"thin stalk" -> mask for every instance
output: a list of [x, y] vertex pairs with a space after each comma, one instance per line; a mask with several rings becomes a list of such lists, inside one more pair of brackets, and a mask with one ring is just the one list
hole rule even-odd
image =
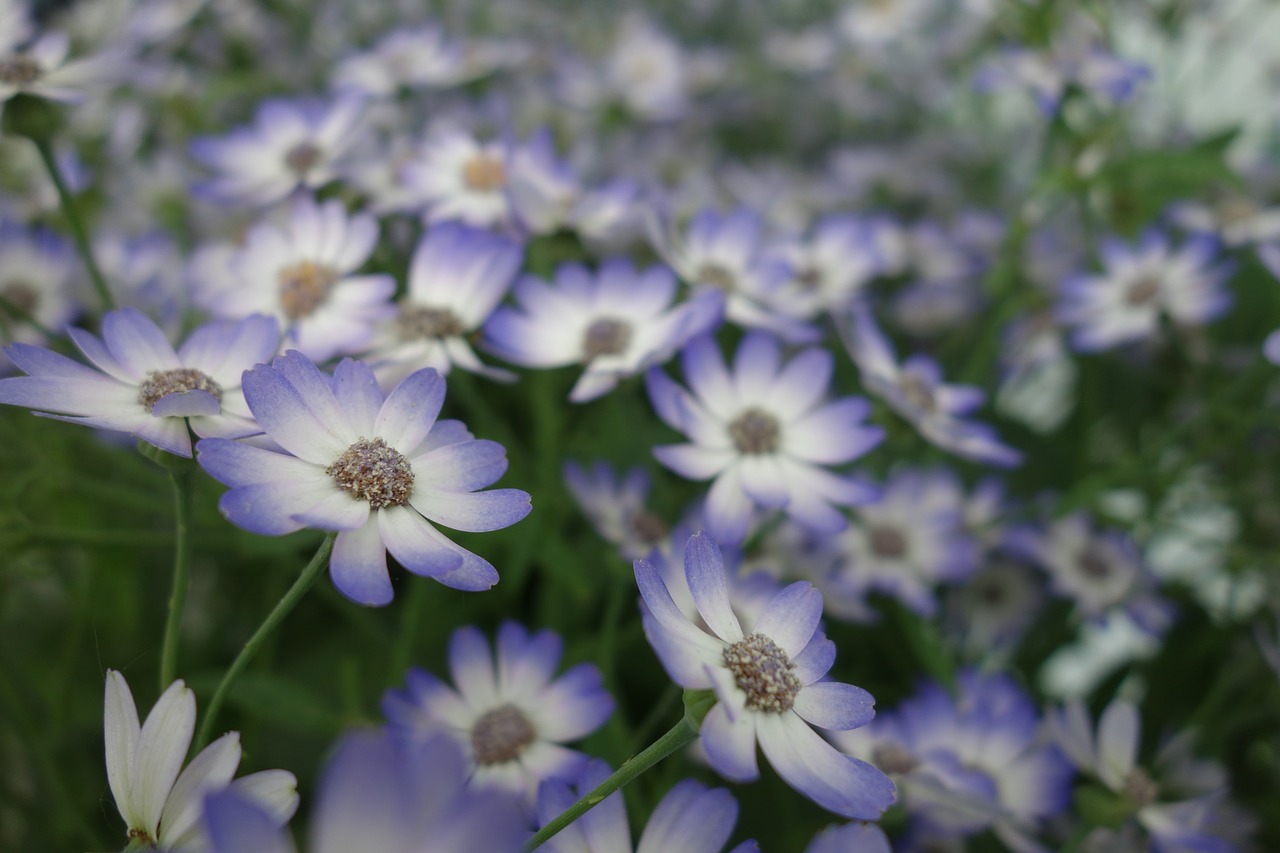
[[160, 689], [162, 693], [173, 681], [176, 675], [181, 616], [183, 612], [189, 581], [189, 573], [192, 477], [189, 470], [170, 469], [169, 473], [173, 488], [175, 512], [175, 537], [172, 586], [168, 606], [168, 613], [163, 641], [160, 668]]
[[52, 146], [48, 139], [33, 139], [34, 143], [54, 184], [58, 194], [62, 210], [69, 223], [77, 250], [87, 268], [96, 291], [107, 310], [113, 310], [116, 306], [103, 275], [94, 258], [85, 228], [70, 192], [60, 172]]
[[218, 686], [202, 721], [196, 743], [197, 754], [209, 741], [217, 715], [232, 684], [260, 649], [265, 640], [294, 608], [319, 577], [326, 566], [337, 534], [329, 533], [300, 575], [244, 646]]
[[642, 752], [628, 760], [603, 782], [542, 828], [527, 842], [524, 849], [527, 853], [537, 848], [606, 798], [632, 781], [670, 755], [697, 739], [699, 732], [696, 724], [686, 715], [670, 730]]

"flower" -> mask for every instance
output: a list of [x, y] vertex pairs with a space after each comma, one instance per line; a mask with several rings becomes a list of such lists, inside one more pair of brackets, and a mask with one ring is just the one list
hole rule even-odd
[[509, 361], [526, 366], [547, 368], [582, 362], [587, 366], [568, 396], [571, 402], [586, 402], [610, 392], [621, 380], [667, 360], [694, 336], [705, 333], [720, 322], [724, 303], [718, 294], [707, 293], [671, 308], [677, 283], [669, 270], [659, 265], [640, 272], [625, 258], [607, 259], [594, 276], [584, 264], [563, 264], [557, 269], [553, 285], [531, 275], [518, 281], [514, 293], [518, 306], [498, 308], [484, 328], [486, 346]]
[[[719, 853], [727, 843], [738, 817], [738, 804], [726, 789], [710, 789], [693, 779], [686, 779], [672, 787], [653, 810], [636, 846], [632, 847], [622, 793], [618, 790], [544, 844], [547, 853], [620, 853], [634, 849], [635, 853]], [[538, 791], [537, 816], [541, 826], [547, 824], [608, 778], [611, 771], [606, 763], [597, 759], [586, 763], [572, 788], [567, 780], [554, 779], [543, 782]], [[734, 847], [731, 853], [746, 853], [759, 850], [754, 841], [747, 841]]]
[[17, 343], [5, 349], [7, 356], [30, 376], [0, 379], [0, 403], [30, 407], [43, 416], [131, 434], [172, 454], [191, 457], [189, 426], [199, 436], [242, 437], [260, 432], [240, 391], [240, 378], [245, 368], [274, 354], [280, 335], [274, 318], [255, 315], [236, 322], [213, 322], [196, 329], [176, 351], [152, 320], [134, 309], [124, 308], [104, 315], [101, 338], [75, 328], [69, 331], [72, 340], [97, 371], [41, 347]]
[[193, 732], [196, 715], [195, 694], [178, 679], [165, 690], [141, 726], [128, 683], [119, 671], [107, 670], [104, 721], [108, 783], [118, 808], [127, 825], [129, 841], [165, 850], [200, 850], [206, 847], [199, 820], [205, 794], [230, 787], [262, 809], [269, 823], [278, 828], [287, 823], [297, 807], [296, 778], [284, 770], [262, 771], [231, 782], [242, 753], [237, 732], [229, 732], [204, 749], [182, 770]]
[[74, 318], [80, 307], [72, 292], [71, 284], [75, 275], [77, 259], [71, 245], [50, 232], [22, 228], [0, 220], [0, 300], [0, 338], [8, 343], [18, 342], [32, 344], [43, 341], [44, 335], [27, 320], [28, 316], [45, 329], [60, 329]]
[[0, 15], [12, 14], [12, 21], [0, 20], [0, 112], [4, 110], [5, 103], [16, 95], [25, 93], [37, 97], [65, 103], [77, 103], [84, 97], [83, 88], [117, 79], [127, 68], [127, 59], [120, 50], [112, 50], [66, 63], [71, 44], [71, 38], [64, 32], [46, 32], [31, 39], [18, 10], [11, 11], [0, 9]]
[[566, 461], [563, 470], [564, 482], [580, 508], [603, 538], [617, 547], [628, 561], [646, 555], [667, 537], [667, 525], [661, 518], [644, 506], [652, 480], [646, 470], [636, 467], [619, 476], [605, 461], [599, 460], [587, 470], [574, 461]]
[[523, 796], [532, 809], [541, 780], [576, 776], [587, 757], [560, 744], [586, 736], [601, 726], [614, 711], [614, 699], [602, 688], [599, 668], [589, 663], [579, 664], [552, 680], [564, 647], [559, 636], [548, 629], [531, 635], [522, 625], [508, 621], [499, 626], [495, 657], [482, 633], [474, 627], [461, 627], [450, 636], [449, 661], [456, 690], [419, 668], [409, 671], [406, 691], [389, 691], [383, 699], [383, 710], [393, 730], [416, 736], [444, 730], [462, 746], [467, 756], [470, 785], [480, 789], [496, 789]]
[[[309, 836], [311, 853], [349, 853], [358, 849], [379, 853], [463, 853], [468, 850], [489, 853], [518, 853], [527, 835], [524, 817], [516, 800], [495, 792], [477, 792], [467, 787], [466, 761], [453, 739], [440, 735], [421, 742], [406, 740], [393, 732], [356, 730], [345, 735], [324, 767], [312, 813]], [[290, 853], [295, 849], [284, 833], [267, 821], [260, 808], [232, 790], [208, 796], [203, 814], [214, 853]]]
[[334, 584], [355, 602], [376, 607], [391, 602], [393, 593], [385, 562], [388, 550], [404, 568], [462, 590], [485, 590], [498, 581], [493, 565], [441, 535], [431, 522], [466, 531], [493, 531], [516, 523], [530, 512], [529, 494], [512, 488], [475, 492], [497, 480], [508, 467], [503, 447], [492, 441], [475, 440], [459, 420], [436, 420], [445, 398], [445, 380], [432, 368], [414, 372], [385, 397], [368, 365], [347, 358], [329, 378], [301, 353], [291, 351], [244, 373], [245, 400], [266, 433], [280, 451], [222, 439], [207, 439], [197, 444], [199, 463], [217, 480], [232, 487], [218, 502], [222, 513], [236, 525], [262, 535], [281, 535], [309, 526], [338, 532], [329, 568]]
[[694, 393], [687, 392], [656, 367], [645, 376], [651, 402], [663, 421], [690, 437], [691, 443], [655, 447], [653, 452], [658, 461], [690, 480], [714, 479], [705, 506], [708, 531], [718, 540], [736, 544], [746, 537], [753, 507], [783, 510], [800, 525], [829, 534], [844, 529], [848, 521], [832, 504], [850, 505], [867, 501], [875, 492], [857, 480], [829, 473], [820, 466], [844, 464], [867, 452], [883, 438], [882, 430], [861, 423], [870, 409], [865, 400], [851, 396], [821, 405], [834, 364], [830, 352], [816, 348], [802, 351], [783, 366], [778, 341], [764, 332], [751, 332], [741, 342], [730, 374], [712, 337], [704, 336], [691, 342], [682, 353], [683, 372]]
[[1000, 442], [989, 426], [961, 418], [981, 405], [985, 397], [980, 389], [970, 386], [943, 384], [939, 364], [925, 355], [915, 355], [898, 364], [891, 346], [865, 306], [857, 306], [852, 313], [851, 322], [845, 330], [845, 342], [851, 357], [860, 370], [863, 384], [913, 425], [926, 440], [963, 458], [1000, 466], [1013, 466], [1020, 463], [1022, 454]]
[[196, 139], [191, 146], [192, 156], [219, 174], [196, 185], [197, 193], [219, 203], [242, 207], [260, 207], [279, 201], [300, 187], [316, 189], [337, 177], [336, 163], [354, 140], [364, 106], [363, 100], [355, 96], [340, 96], [331, 101], [270, 99], [258, 105], [253, 125], [236, 129], [224, 137], [204, 137]]
[[448, 35], [440, 28], [430, 23], [413, 27], [402, 27], [391, 30], [379, 38], [371, 49], [350, 55], [338, 62], [333, 72], [333, 85], [335, 89], [373, 97], [390, 98], [401, 88], [441, 89], [455, 87], [486, 74], [499, 63], [485, 61], [481, 51]]
[[519, 244], [509, 238], [453, 221], [431, 227], [416, 249], [409, 266], [407, 293], [397, 302], [395, 315], [376, 326], [368, 359], [382, 384], [392, 386], [413, 371], [428, 366], [447, 376], [453, 366], [495, 379], [506, 380], [515, 379], [509, 371], [482, 364], [473, 350], [468, 338], [484, 324], [507, 292], [521, 265], [523, 251]]
[[1191, 237], [1175, 250], [1166, 235], [1149, 229], [1133, 247], [1113, 237], [1103, 240], [1100, 250], [1104, 271], [1097, 275], [1081, 275], [1068, 278], [1062, 285], [1058, 314], [1059, 321], [1072, 328], [1071, 344], [1082, 353], [1104, 350], [1128, 343], [1153, 339], [1159, 334], [1161, 317], [1166, 315], [1178, 328], [1208, 324], [1226, 311], [1232, 300], [1222, 284], [1233, 268], [1229, 263], [1215, 263], [1219, 250], [1218, 240], [1205, 236]]
[[507, 191], [513, 144], [499, 140], [482, 142], [462, 130], [441, 128], [432, 133], [419, 149], [413, 159], [402, 167], [401, 180], [408, 188], [427, 224], [456, 220], [476, 227], [509, 228], [513, 226], [513, 212]]
[[393, 314], [389, 303], [396, 286], [390, 275], [353, 275], [368, 259], [376, 246], [379, 228], [375, 217], [366, 213], [349, 216], [340, 200], [319, 203], [307, 194], [297, 197], [284, 228], [265, 221], [248, 232], [243, 247], [230, 254], [219, 252], [225, 263], [200, 263], [193, 266], [194, 302], [216, 316], [238, 318], [254, 312], [276, 315], [291, 346], [317, 361], [364, 350], [373, 335], [373, 323]]
[[730, 781], [747, 782], [759, 777], [756, 758], [757, 741], [774, 769], [791, 786], [821, 806], [848, 818], [875, 819], [894, 801], [894, 785], [883, 773], [863, 761], [841, 754], [809, 727], [846, 730], [865, 725], [874, 717], [872, 696], [860, 687], [821, 680], [834, 663], [835, 646], [818, 631], [823, 596], [807, 582], [795, 582], [778, 593], [747, 632], [729, 606], [728, 583], [718, 547], [702, 533], [692, 535], [685, 549], [685, 572], [697, 609], [708, 628], [701, 628], [678, 609], [656, 569], [644, 559], [635, 561], [635, 574], [645, 606], [643, 619], [646, 636], [671, 678], [686, 689], [714, 690], [717, 701], [701, 724], [701, 743], [713, 768]]

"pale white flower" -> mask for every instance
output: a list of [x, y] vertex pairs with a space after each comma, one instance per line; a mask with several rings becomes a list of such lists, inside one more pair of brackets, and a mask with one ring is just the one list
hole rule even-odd
[[295, 775], [283, 770], [262, 771], [231, 782], [241, 757], [239, 732], [229, 732], [201, 751], [183, 771], [197, 715], [194, 693], [179, 679], [168, 687], [141, 725], [131, 692], [122, 673], [108, 669], [106, 680], [104, 722], [108, 782], [132, 844], [140, 840], [155, 849], [196, 853], [210, 849], [200, 822], [205, 794], [231, 787], [260, 804], [281, 827], [285, 825], [298, 806]]

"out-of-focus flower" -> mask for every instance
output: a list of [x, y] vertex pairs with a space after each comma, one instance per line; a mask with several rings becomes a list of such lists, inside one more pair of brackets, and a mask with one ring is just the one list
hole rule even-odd
[[943, 384], [939, 365], [926, 355], [915, 355], [899, 364], [888, 340], [876, 325], [869, 311], [862, 305], [854, 310], [845, 338], [850, 355], [859, 368], [864, 386], [906, 419], [931, 443], [967, 459], [1002, 466], [1015, 466], [1021, 461], [1021, 453], [999, 442], [994, 430], [987, 425], [961, 419], [982, 404], [985, 396], [980, 389], [970, 386]]
[[[1280, 281], [1280, 243], [1274, 243], [1259, 247], [1258, 253], [1260, 258], [1274, 277]], [[1275, 364], [1280, 365], [1280, 329], [1271, 333], [1264, 343], [1264, 353], [1268, 360]]]
[[72, 41], [66, 33], [50, 31], [34, 36], [22, 3], [0, 11], [0, 61], [0, 113], [4, 110], [6, 103], [16, 95], [23, 94], [65, 103], [76, 103], [84, 98], [86, 89], [110, 83], [120, 78], [127, 72], [129, 61], [125, 52], [118, 47], [87, 57], [66, 62]]
[[1177, 225], [1191, 232], [1212, 235], [1230, 248], [1251, 244], [1260, 244], [1280, 239], [1280, 206], [1267, 207], [1245, 194], [1223, 195], [1213, 203], [1184, 202], [1174, 205], [1169, 212], [1169, 218]]
[[127, 432], [172, 454], [191, 457], [190, 427], [199, 436], [240, 437], [260, 433], [241, 392], [241, 375], [246, 369], [273, 356], [279, 343], [279, 329], [273, 318], [254, 315], [237, 322], [213, 322], [196, 329], [176, 351], [154, 322], [135, 309], [126, 308], [107, 313], [102, 322], [102, 339], [76, 328], [69, 331], [72, 341], [97, 370], [40, 347], [18, 343], [4, 349], [11, 360], [30, 376], [0, 379], [0, 403], [35, 408], [40, 415], [107, 430]]
[[393, 314], [389, 302], [396, 286], [391, 276], [353, 274], [372, 254], [378, 237], [378, 222], [368, 213], [349, 216], [340, 201], [317, 202], [307, 195], [295, 201], [286, 225], [280, 227], [269, 221], [260, 223], [247, 234], [244, 246], [231, 253], [214, 246], [192, 264], [191, 276], [194, 302], [216, 316], [236, 318], [255, 312], [275, 315], [283, 328], [287, 345], [318, 361], [363, 350], [372, 338], [374, 323]]
[[644, 505], [651, 486], [651, 477], [643, 468], [634, 468], [619, 476], [607, 462], [600, 460], [588, 469], [572, 461], [566, 461], [563, 470], [565, 483], [580, 508], [603, 538], [617, 547], [624, 558], [630, 560], [645, 556], [667, 538], [667, 525]]
[[1014, 850], [1039, 849], [1027, 843], [1042, 822], [1065, 810], [1069, 802], [1073, 769], [1055, 747], [1045, 745], [1039, 736], [1040, 714], [1029, 696], [1009, 676], [964, 670], [957, 674], [957, 694], [955, 698], [939, 684], [925, 684], [915, 695], [859, 731], [835, 733], [836, 745], [872, 761], [897, 781], [907, 811], [929, 830], [948, 839], [962, 838], [990, 828]]
[[553, 778], [571, 779], [580, 772], [588, 757], [561, 744], [582, 738], [599, 728], [613, 712], [614, 700], [602, 686], [600, 670], [591, 663], [578, 664], [553, 680], [564, 647], [560, 637], [548, 629], [531, 635], [522, 625], [508, 621], [499, 626], [495, 656], [482, 633], [474, 627], [459, 628], [449, 639], [449, 664], [456, 690], [420, 668], [407, 674], [407, 689], [388, 691], [381, 703], [391, 729], [416, 738], [442, 730], [462, 746], [467, 756], [469, 785], [478, 789], [494, 789], [521, 796], [532, 811], [540, 782]]
[[1203, 326], [1222, 315], [1231, 304], [1231, 296], [1222, 284], [1234, 268], [1229, 262], [1217, 262], [1220, 246], [1215, 239], [1203, 236], [1190, 238], [1176, 249], [1165, 235], [1155, 230], [1145, 232], [1134, 246], [1111, 237], [1101, 243], [1100, 255], [1104, 269], [1100, 275], [1078, 275], [1063, 282], [1058, 315], [1061, 322], [1072, 328], [1071, 340], [1076, 349], [1087, 352], [1109, 349], [1123, 344], [1154, 339], [1160, 331], [1161, 317], [1167, 317], [1177, 327]]
[[791, 271], [787, 300], [790, 304], [804, 306], [797, 314], [809, 320], [821, 312], [841, 313], [847, 310], [866, 285], [884, 271], [884, 262], [878, 246], [878, 224], [874, 219], [845, 215], [821, 218], [807, 238], [782, 241], [771, 248], [769, 254], [779, 256]]
[[706, 628], [701, 627], [678, 609], [656, 569], [644, 559], [635, 561], [635, 574], [645, 606], [645, 633], [671, 679], [687, 689], [714, 690], [717, 700], [701, 724], [701, 743], [713, 768], [730, 781], [746, 782], [758, 778], [757, 742], [776, 771], [792, 787], [821, 806], [849, 818], [876, 819], [894, 800], [894, 785], [882, 772], [864, 762], [838, 752], [809, 726], [846, 731], [867, 724], [874, 716], [872, 695], [852, 685], [822, 680], [834, 662], [836, 647], [819, 632], [823, 596], [807, 582], [796, 582], [779, 593], [746, 632], [729, 605], [728, 584], [718, 547], [703, 534], [695, 534], [685, 548], [685, 571], [689, 588]]
[[847, 463], [866, 453], [883, 439], [883, 430], [862, 423], [870, 409], [865, 399], [850, 396], [823, 403], [834, 366], [829, 351], [808, 348], [783, 365], [778, 341], [764, 332], [751, 332], [741, 341], [730, 373], [714, 339], [706, 335], [691, 342], [682, 353], [683, 372], [693, 391], [692, 395], [655, 367], [646, 375], [650, 399], [661, 419], [690, 438], [690, 443], [655, 447], [653, 453], [662, 464], [692, 480], [714, 479], [704, 508], [709, 532], [727, 545], [739, 543], [746, 537], [753, 508], [780, 509], [799, 524], [827, 534], [845, 529], [848, 521], [834, 505], [853, 505], [869, 501], [876, 493], [863, 482], [828, 472], [824, 467]]
[[267, 824], [277, 829], [287, 823], [297, 808], [296, 778], [285, 770], [263, 771], [232, 781], [242, 755], [238, 732], [229, 732], [205, 748], [182, 770], [197, 719], [195, 695], [180, 679], [167, 687], [141, 726], [130, 689], [121, 672], [107, 670], [104, 718], [107, 776], [118, 810], [126, 822], [130, 844], [142, 843], [154, 849], [195, 853], [209, 849], [200, 821], [205, 795], [229, 787], [262, 811]]
[[[343, 737], [323, 771], [310, 822], [309, 853], [347, 853], [363, 849], [380, 853], [518, 853], [528, 835], [525, 818], [517, 800], [497, 792], [477, 792], [467, 786], [467, 761], [453, 739], [441, 734], [420, 742], [386, 731], [354, 731]], [[292, 853], [294, 847], [285, 834], [267, 822], [261, 809], [232, 791], [211, 794], [205, 801], [204, 819], [214, 853]]]
[[1084, 34], [1077, 32], [1061, 37], [1053, 47], [1046, 51], [1010, 46], [980, 68], [975, 82], [979, 89], [989, 91], [1005, 88], [1021, 88], [1030, 91], [1043, 115], [1052, 115], [1058, 108], [1068, 88], [1074, 86], [1113, 105], [1126, 101], [1151, 75], [1150, 69], [1143, 64], [1122, 59]]
[[364, 100], [354, 96], [340, 96], [330, 101], [270, 99], [259, 105], [252, 125], [235, 129], [224, 137], [201, 137], [192, 143], [191, 152], [198, 161], [215, 172], [215, 176], [196, 185], [197, 193], [216, 202], [237, 207], [260, 207], [281, 200], [299, 188], [317, 189], [337, 177], [339, 160], [354, 141], [364, 108]]
[[0, 226], [0, 337], [6, 343], [43, 344], [45, 336], [31, 320], [45, 329], [60, 330], [74, 318], [80, 307], [72, 292], [72, 283], [78, 261], [70, 244], [49, 232], [30, 230], [3, 222]]
[[1236, 810], [1228, 800], [1228, 780], [1224, 769], [1215, 762], [1197, 758], [1192, 751], [1192, 734], [1186, 731], [1168, 741], [1148, 768], [1136, 764], [1141, 740], [1141, 720], [1137, 706], [1123, 699], [1115, 699], [1102, 711], [1095, 734], [1085, 704], [1079, 699], [1047, 714], [1048, 727], [1053, 738], [1079, 770], [1103, 783], [1126, 807], [1125, 821], [1137, 821], [1160, 850], [1209, 850], [1233, 853], [1252, 831], [1254, 820]]
[[454, 220], [478, 227], [515, 229], [515, 222], [508, 191], [512, 143], [501, 141], [482, 141], [457, 128], [442, 128], [431, 133], [409, 161], [402, 166], [400, 174], [413, 208], [422, 211], [425, 223], [432, 224]]
[[[628, 853], [634, 849], [635, 853], [720, 853], [728, 840], [738, 817], [738, 805], [726, 789], [710, 789], [696, 781], [687, 778], [671, 788], [654, 809], [636, 846], [632, 846], [622, 791], [618, 790], [544, 844], [547, 853]], [[611, 768], [599, 759], [587, 762], [571, 787], [568, 780], [555, 779], [544, 782], [538, 789], [537, 816], [540, 824], [547, 824], [608, 778]], [[754, 841], [747, 841], [734, 847], [731, 853], [758, 851]]]
[[334, 69], [332, 86], [337, 90], [375, 97], [391, 97], [400, 89], [441, 89], [454, 87], [486, 75], [500, 65], [492, 51], [485, 50], [485, 42], [470, 43], [451, 37], [441, 28], [432, 23], [417, 26], [398, 28], [384, 34], [369, 50], [353, 54], [340, 61]]
[[521, 279], [513, 290], [517, 306], [499, 308], [484, 327], [486, 346], [509, 361], [523, 366], [544, 368], [583, 363], [586, 369], [568, 395], [572, 402], [586, 402], [608, 393], [622, 380], [668, 360], [693, 337], [710, 332], [722, 317], [723, 299], [717, 294], [702, 294], [673, 307], [677, 283], [669, 270], [659, 264], [639, 272], [627, 259], [606, 260], [595, 274], [581, 264], [560, 265], [551, 284], [531, 275]]
[[394, 596], [385, 560], [388, 550], [405, 569], [462, 590], [485, 590], [499, 580], [493, 565], [441, 535], [432, 522], [458, 530], [487, 531], [511, 526], [530, 512], [529, 494], [513, 488], [476, 492], [496, 481], [508, 467], [503, 446], [491, 441], [475, 440], [460, 421], [437, 419], [445, 397], [445, 380], [430, 368], [413, 373], [385, 396], [367, 365], [347, 358], [329, 378], [301, 353], [289, 351], [269, 365], [262, 364], [244, 373], [245, 398], [267, 437], [281, 447], [279, 451], [228, 440], [207, 439], [198, 444], [199, 462], [212, 476], [232, 488], [220, 499], [219, 508], [232, 523], [261, 535], [283, 535], [309, 526], [338, 532], [329, 567], [334, 584], [356, 603], [373, 606], [388, 604]]
[[453, 366], [494, 379], [508, 381], [515, 378], [511, 372], [481, 363], [468, 340], [485, 323], [506, 294], [521, 265], [522, 248], [510, 238], [455, 222], [447, 222], [431, 227], [414, 252], [409, 268], [407, 292], [397, 303], [395, 314], [376, 327], [368, 359], [383, 385], [392, 386], [414, 371], [428, 366], [447, 376]]

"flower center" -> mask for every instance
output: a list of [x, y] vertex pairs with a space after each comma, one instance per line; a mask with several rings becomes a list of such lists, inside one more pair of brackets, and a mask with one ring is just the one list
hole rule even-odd
[[1153, 276], [1146, 276], [1130, 286], [1125, 295], [1125, 299], [1128, 304], [1135, 307], [1144, 305], [1153, 301], [1159, 293], [1161, 288], [1159, 279]]
[[345, 451], [336, 461], [326, 468], [326, 474], [333, 477], [338, 487], [359, 500], [366, 500], [373, 509], [407, 504], [412, 493], [415, 478], [410, 462], [403, 454], [386, 444], [382, 437], [369, 440], [362, 437]]
[[1155, 803], [1158, 797], [1158, 787], [1150, 777], [1143, 769], [1135, 767], [1125, 778], [1123, 786], [1123, 794], [1140, 809]]
[[301, 142], [290, 148], [285, 155], [284, 162], [287, 168], [299, 178], [303, 177], [312, 169], [320, 163], [323, 153], [319, 147], [310, 142]]
[[1079, 555], [1077, 562], [1077, 566], [1084, 575], [1091, 579], [1101, 581], [1107, 579], [1112, 573], [1110, 564], [1093, 548], [1088, 548]]
[[1223, 225], [1233, 225], [1248, 221], [1259, 213], [1259, 206], [1250, 199], [1243, 197], [1232, 197], [1224, 200], [1218, 204], [1215, 210], [1217, 217]]
[[656, 543], [665, 537], [667, 533], [666, 525], [660, 517], [650, 511], [642, 509], [633, 514], [629, 521], [631, 529], [642, 541], [649, 543]]
[[919, 765], [919, 761], [911, 752], [901, 745], [896, 743], [885, 743], [876, 746], [872, 754], [872, 763], [887, 774], [903, 775], [913, 770]]
[[870, 529], [868, 538], [871, 549], [875, 555], [882, 558], [895, 559], [906, 556], [908, 545], [906, 538], [898, 528], [886, 525], [873, 525]]
[[461, 320], [449, 308], [437, 308], [405, 303], [399, 307], [395, 323], [397, 333], [401, 340], [408, 341], [426, 338], [438, 338], [462, 335], [465, 331]]
[[127, 833], [127, 837], [130, 841], [139, 840], [145, 844], [151, 844], [151, 840], [148, 833], [145, 829], [134, 828], [130, 828]]
[[0, 58], [0, 83], [17, 86], [29, 85], [41, 77], [42, 70], [38, 62], [33, 58], [26, 54], [19, 53], [5, 58]]
[[595, 321], [588, 327], [584, 335], [583, 344], [584, 359], [590, 360], [602, 355], [615, 355], [623, 352], [630, 342], [632, 332], [630, 324], [616, 320], [603, 318]]
[[926, 381], [913, 373], [907, 372], [901, 375], [899, 385], [903, 396], [910, 405], [922, 411], [933, 411], [936, 407], [936, 401], [932, 389]]
[[788, 712], [793, 706], [794, 700], [802, 686], [795, 672], [796, 667], [783, 650], [768, 637], [761, 634], [750, 634], [740, 641], [725, 648], [722, 654], [725, 664], [735, 677], [737, 684], [747, 695], [745, 705], [748, 709], [776, 713]]
[[532, 724], [523, 711], [511, 704], [505, 704], [483, 714], [471, 728], [471, 742], [477, 763], [481, 765], [499, 764], [516, 759], [535, 740], [536, 734]]
[[729, 426], [729, 432], [738, 451], [744, 454], [762, 454], [775, 452], [780, 445], [781, 427], [778, 420], [771, 414], [757, 407], [752, 407], [740, 414]]
[[464, 182], [468, 188], [481, 192], [488, 192], [500, 189], [505, 185], [505, 170], [502, 161], [488, 154], [480, 153], [469, 160], [463, 167], [463, 176]]
[[39, 302], [39, 295], [34, 285], [20, 279], [6, 283], [0, 290], [0, 296], [8, 303], [0, 307], [0, 316], [10, 316], [12, 311], [12, 319], [20, 319], [33, 313]]
[[286, 316], [291, 320], [297, 320], [309, 316], [325, 301], [332, 287], [340, 277], [339, 272], [334, 268], [309, 261], [304, 261], [282, 268], [278, 273], [280, 303]]
[[822, 284], [823, 278], [822, 272], [816, 268], [812, 267], [808, 267], [800, 270], [795, 276], [796, 280], [804, 290], [812, 292], [818, 290]]
[[149, 413], [162, 398], [172, 394], [198, 390], [207, 392], [220, 402], [222, 390], [220, 386], [204, 373], [193, 368], [178, 368], [170, 370], [149, 372], [139, 387], [138, 400]]
[[708, 263], [701, 266], [696, 275], [696, 282], [708, 285], [729, 294], [737, 289], [737, 280], [733, 273], [723, 266], [713, 263]]

